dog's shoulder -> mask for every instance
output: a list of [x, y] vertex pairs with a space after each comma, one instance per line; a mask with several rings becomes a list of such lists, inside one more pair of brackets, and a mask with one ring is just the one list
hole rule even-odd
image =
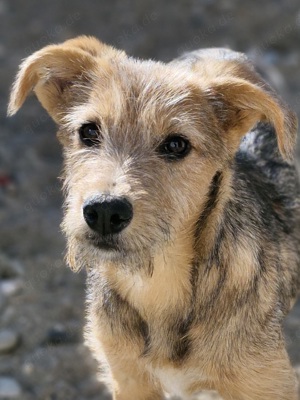
[[299, 181], [296, 164], [294, 161], [287, 161], [283, 159], [279, 151], [275, 131], [270, 124], [261, 122], [250, 132], [243, 137], [238, 151], [236, 155], [234, 167], [237, 175], [256, 177], [256, 180], [259, 180], [267, 187], [271, 185], [281, 193], [286, 192], [286, 195], [295, 199], [300, 196]]
[[253, 222], [253, 228], [257, 227], [268, 236], [268, 243], [272, 242], [274, 235], [278, 238], [283, 238], [288, 236], [290, 239], [300, 237], [300, 187], [298, 175], [295, 163], [284, 161], [279, 152], [274, 128], [270, 125], [265, 123], [259, 123], [254, 129], [245, 136], [236, 155], [233, 166], [234, 171], [233, 176], [233, 198], [235, 199], [232, 204], [233, 210], [237, 208], [241, 210], [248, 223]]

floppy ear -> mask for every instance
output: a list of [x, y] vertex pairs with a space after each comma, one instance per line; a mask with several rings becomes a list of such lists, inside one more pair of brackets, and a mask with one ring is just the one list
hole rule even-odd
[[220, 78], [214, 80], [206, 91], [207, 98], [212, 105], [216, 116], [219, 123], [228, 136], [229, 143], [237, 150], [242, 136], [254, 127], [257, 122], [262, 121], [269, 122], [275, 129], [277, 138], [278, 146], [283, 158], [292, 160], [294, 148], [296, 142], [297, 126], [297, 120], [296, 115], [287, 108], [279, 99], [263, 88], [241, 78]]
[[59, 45], [50, 45], [33, 54], [23, 61], [12, 89], [8, 110], [8, 115], [14, 115], [22, 105], [29, 93], [33, 90], [44, 108], [57, 123], [61, 122], [69, 107], [79, 100], [82, 102], [88, 97], [89, 89], [97, 75], [97, 70], [101, 69], [105, 71], [109, 68], [108, 58], [122, 53], [109, 46], [104, 45], [96, 39], [91, 37], [82, 36], [75, 39], [69, 40]]
[[181, 60], [186, 64], [190, 64], [190, 68], [199, 76], [203, 77], [203, 88], [207, 99], [212, 106], [219, 125], [226, 136], [228, 145], [232, 147], [232, 151], [236, 151], [243, 136], [260, 121], [269, 122], [275, 128], [279, 150], [284, 159], [292, 159], [296, 141], [297, 127], [297, 119], [295, 115], [255, 70], [252, 64], [244, 54], [223, 48], [205, 49], [187, 54]]

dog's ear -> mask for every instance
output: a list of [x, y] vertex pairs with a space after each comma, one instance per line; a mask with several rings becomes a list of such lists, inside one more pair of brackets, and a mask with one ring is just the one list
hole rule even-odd
[[283, 158], [288, 160], [293, 158], [293, 154], [296, 141], [297, 127], [297, 120], [296, 116], [261, 77], [256, 71], [245, 55], [226, 49], [208, 49], [191, 53], [195, 60], [192, 66], [192, 70], [203, 77], [205, 96], [213, 108], [218, 123], [226, 138], [229, 147], [234, 153], [238, 148], [241, 138], [260, 121], [268, 122], [275, 128], [279, 150]]
[[58, 45], [50, 45], [36, 52], [23, 61], [12, 89], [8, 110], [8, 115], [12, 115], [16, 113], [23, 103], [31, 91], [34, 91], [42, 105], [53, 119], [58, 123], [62, 122], [68, 108], [78, 101], [82, 102], [88, 97], [89, 89], [92, 85], [94, 80], [97, 76], [97, 71], [109, 69], [108, 59], [116, 56], [120, 56], [122, 53], [109, 46], [103, 44], [96, 39], [92, 37], [81, 36]]
[[206, 93], [207, 97], [212, 105], [216, 116], [219, 123], [228, 136], [229, 143], [234, 149], [238, 148], [242, 136], [254, 127], [257, 122], [262, 121], [269, 122], [274, 128], [276, 132], [278, 146], [283, 158], [288, 160], [293, 158], [293, 154], [296, 141], [297, 127], [297, 120], [296, 115], [292, 112], [276, 97], [267, 92], [263, 88], [245, 80], [238, 78], [220, 78], [213, 81]]

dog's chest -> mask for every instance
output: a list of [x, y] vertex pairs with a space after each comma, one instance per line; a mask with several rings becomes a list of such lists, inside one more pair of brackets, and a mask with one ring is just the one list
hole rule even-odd
[[[103, 276], [93, 274], [93, 279], [89, 279], [90, 314], [94, 315], [94, 321], [106, 328], [105, 335], [111, 335], [117, 341], [122, 341], [127, 346], [133, 343], [139, 344], [139, 354], [150, 359], [175, 361], [184, 360], [191, 350], [191, 344], [188, 338], [189, 325], [188, 321], [190, 305], [188, 289], [177, 284], [170, 285], [167, 279], [160, 280], [154, 276], [145, 280], [141, 278], [139, 274], [119, 275], [118, 280], [112, 283], [108, 280], [104, 280]], [[186, 303], [182, 299], [187, 299]]]
[[190, 389], [195, 382], [199, 383], [206, 380], [206, 377], [198, 371], [186, 369], [177, 369], [170, 367], [166, 367], [164, 368], [154, 368], [151, 372], [160, 383], [165, 391], [169, 394], [179, 396], [183, 399], [189, 399], [191, 396]]

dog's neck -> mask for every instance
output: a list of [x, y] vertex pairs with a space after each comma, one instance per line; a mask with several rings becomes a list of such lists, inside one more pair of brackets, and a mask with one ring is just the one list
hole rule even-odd
[[211, 182], [205, 204], [198, 217], [195, 225], [194, 236], [194, 246], [193, 244], [194, 251], [199, 257], [198, 263], [200, 260], [204, 261], [208, 256], [212, 249], [212, 247], [216, 240], [218, 233], [218, 228], [224, 216], [224, 210], [228, 201], [232, 194], [232, 181], [233, 171], [230, 166], [216, 172]]

